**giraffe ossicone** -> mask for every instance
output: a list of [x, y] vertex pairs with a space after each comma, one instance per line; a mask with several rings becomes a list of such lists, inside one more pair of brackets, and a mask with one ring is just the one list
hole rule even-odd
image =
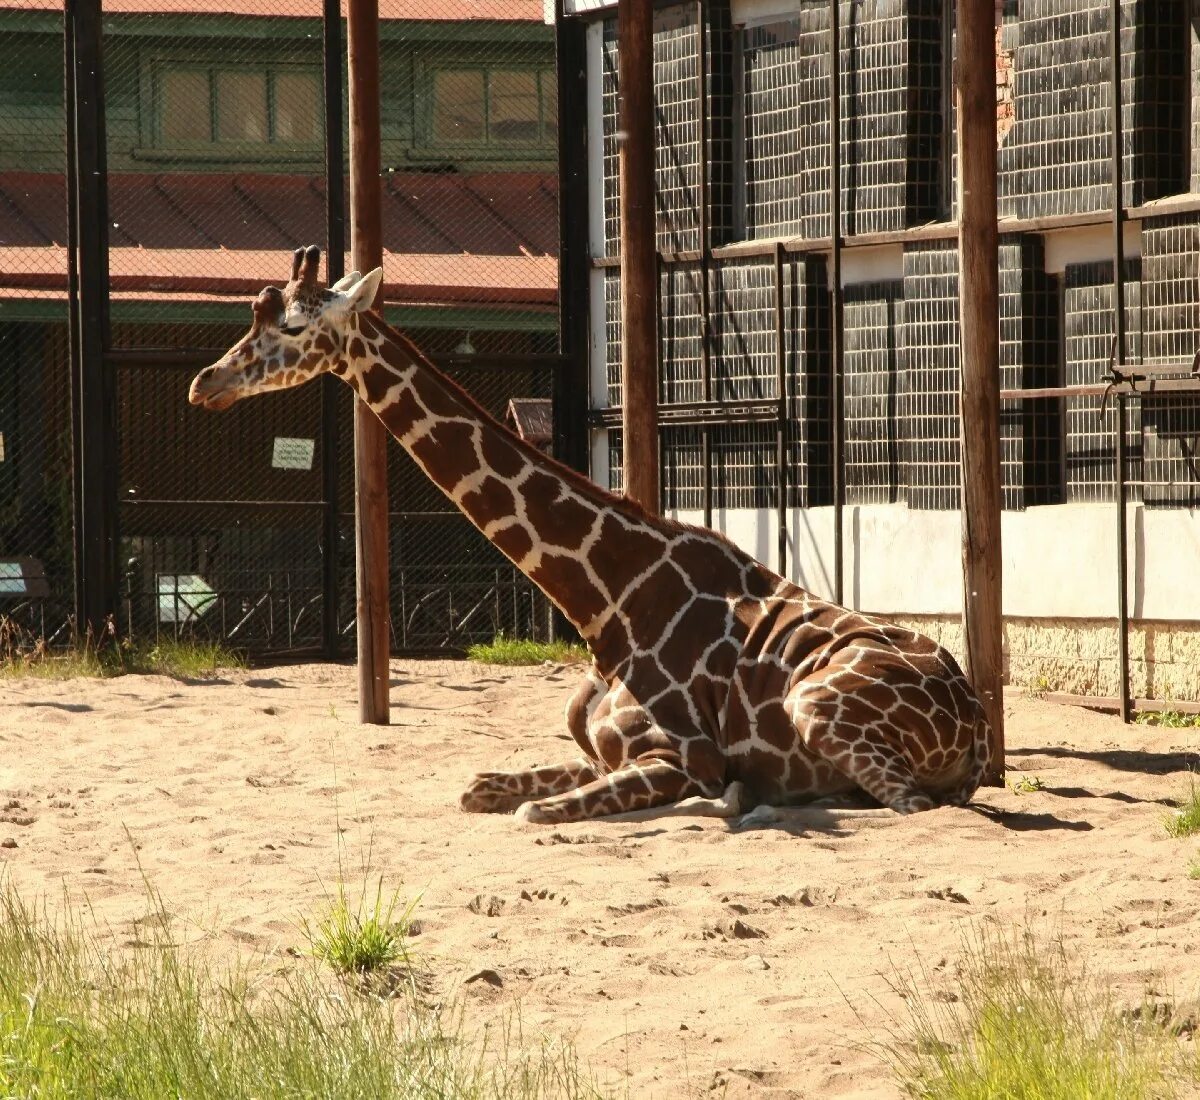
[[428, 475], [476, 527], [560, 608], [588, 643], [594, 662], [567, 706], [567, 724], [581, 755], [564, 764], [476, 775], [460, 800], [468, 812], [515, 812], [530, 822], [559, 823], [658, 807], [733, 814], [756, 805], [777, 806], [860, 790], [901, 814], [969, 801], [991, 766], [990, 731], [980, 702], [951, 654], [920, 633], [834, 605], [775, 574], [717, 533], [656, 517], [525, 444], [433, 365], [410, 340], [371, 311], [383, 272], [352, 273], [326, 289], [318, 283], [319, 249], [297, 249], [285, 288], [267, 288], [253, 301], [251, 330], [220, 359], [191, 382], [190, 402], [218, 411], [247, 396], [295, 386], [328, 371], [347, 382]]

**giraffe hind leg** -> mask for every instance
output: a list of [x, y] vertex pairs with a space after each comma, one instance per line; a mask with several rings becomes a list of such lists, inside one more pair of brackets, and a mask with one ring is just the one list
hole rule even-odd
[[[897, 813], [910, 814], [935, 808], [940, 803], [920, 786], [908, 756], [898, 744], [899, 738], [888, 737], [876, 724], [866, 725], [843, 723], [837, 719], [837, 707], [823, 704], [821, 700], [802, 695], [788, 707], [798, 734], [809, 751], [825, 759], [880, 804]], [[800, 685], [810, 692], [812, 685]]]
[[460, 798], [461, 807], [465, 812], [482, 813], [509, 813], [532, 800], [571, 791], [575, 788], [595, 781], [601, 773], [599, 765], [594, 761], [580, 759], [563, 764], [544, 766], [523, 771], [507, 772], [487, 772], [477, 774]]

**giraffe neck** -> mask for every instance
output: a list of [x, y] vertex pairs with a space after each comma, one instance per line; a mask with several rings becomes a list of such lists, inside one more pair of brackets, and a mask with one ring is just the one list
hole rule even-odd
[[677, 528], [561, 464], [507, 430], [460, 387], [435, 368], [410, 340], [372, 314], [355, 314], [346, 337], [346, 358], [334, 371], [346, 380], [435, 484], [483, 534], [557, 606], [589, 642], [598, 661], [614, 667], [623, 657], [609, 639], [624, 636], [624, 632], [604, 629], [621, 601], [664, 559]]

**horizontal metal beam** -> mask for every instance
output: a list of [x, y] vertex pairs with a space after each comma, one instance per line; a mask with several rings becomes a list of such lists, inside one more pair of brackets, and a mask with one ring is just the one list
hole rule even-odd
[[[750, 401], [684, 403], [659, 406], [659, 420], [662, 425], [695, 425], [722, 423], [776, 422], [779, 418], [780, 401], [776, 398]], [[621, 428], [622, 412], [621, 406], [611, 406], [603, 409], [592, 410], [589, 415], [589, 427]]]
[[1023, 389], [1001, 389], [1001, 400], [1011, 400], [1061, 398], [1073, 398], [1110, 395], [1139, 396], [1167, 393], [1200, 393], [1200, 378], [1182, 378], [1178, 379], [1140, 379], [1128, 382], [1102, 383]]

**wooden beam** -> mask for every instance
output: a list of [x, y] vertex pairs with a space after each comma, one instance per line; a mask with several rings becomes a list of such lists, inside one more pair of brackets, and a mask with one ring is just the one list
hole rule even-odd
[[1003, 652], [1001, 521], [999, 326], [995, 76], [995, 0], [957, 0], [958, 57], [955, 65], [958, 127], [959, 287], [961, 334], [961, 404], [962, 534], [965, 669], [984, 705], [993, 732], [993, 773], [987, 781], [1002, 782], [1004, 751], [1002, 676]]
[[[374, 724], [389, 723], [389, 641], [387, 431], [365, 402], [356, 397], [354, 406], [355, 511], [357, 594], [357, 641], [360, 722]], [[351, 247], [353, 267], [365, 274], [382, 264], [379, 54], [378, 0], [348, 0], [347, 37], [348, 41]]]
[[653, 96], [653, 4], [648, 0], [618, 0], [619, 179], [622, 346], [622, 421], [625, 494], [656, 515], [660, 509], [660, 480], [657, 414], [659, 382], [657, 318], [658, 306], [658, 278], [655, 221], [655, 162]]

